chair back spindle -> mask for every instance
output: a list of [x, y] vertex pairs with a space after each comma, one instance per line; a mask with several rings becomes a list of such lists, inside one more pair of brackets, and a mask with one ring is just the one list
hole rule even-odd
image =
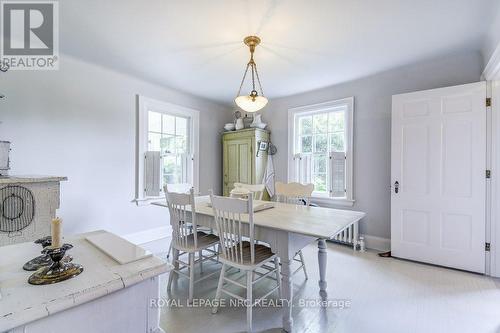
[[[244, 262], [243, 249], [244, 244], [243, 239], [248, 237], [250, 245], [250, 260], [252, 265], [255, 261], [255, 243], [254, 234], [253, 211], [253, 199], [250, 195], [248, 200], [246, 200], [216, 196], [211, 193], [210, 195], [220, 242], [222, 255], [225, 259], [241, 265], [249, 263]], [[249, 234], [244, 236], [243, 232], [244, 224], [243, 219], [244, 215], [248, 215]]]
[[187, 211], [187, 207], [190, 206], [192, 212], [195, 212], [194, 188], [190, 189], [189, 194], [183, 193], [169, 192], [167, 186], [165, 186], [164, 190], [170, 214], [170, 223], [172, 227], [172, 240], [177, 246], [185, 248], [191, 245], [189, 243], [190, 235], [193, 239], [195, 248], [198, 248], [197, 230], [196, 219], [196, 214], [192, 214]]

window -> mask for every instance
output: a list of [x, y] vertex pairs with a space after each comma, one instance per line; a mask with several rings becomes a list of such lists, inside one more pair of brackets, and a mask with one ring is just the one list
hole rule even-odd
[[351, 206], [353, 202], [352, 183], [352, 162], [353, 150], [352, 143], [353, 127], [352, 123], [353, 115], [353, 97], [309, 106], [289, 109], [289, 181], [295, 181], [303, 183], [313, 183], [315, 187], [313, 195], [320, 202], [322, 198]]
[[172, 184], [189, 183], [187, 166], [190, 158], [189, 134], [190, 130], [188, 126], [190, 122], [190, 118], [182, 117], [148, 110], [148, 151], [159, 151], [161, 160], [161, 189], [166, 184]]
[[144, 97], [138, 95], [138, 139], [137, 160], [136, 201], [140, 201], [162, 196], [164, 185], [183, 184], [189, 184], [198, 190], [198, 160], [199, 112], [194, 110]]

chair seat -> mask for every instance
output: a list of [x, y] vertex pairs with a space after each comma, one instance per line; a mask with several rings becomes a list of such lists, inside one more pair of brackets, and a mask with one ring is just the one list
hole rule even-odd
[[183, 243], [179, 244], [172, 244], [177, 248], [189, 252], [201, 250], [214, 245], [219, 242], [219, 237], [213, 234], [208, 234], [199, 230], [197, 233], [197, 247], [194, 246], [194, 234], [190, 234], [187, 238], [187, 244]]
[[[264, 245], [259, 244], [255, 244], [255, 259], [253, 265], [257, 265], [272, 258], [275, 254], [272, 252], [271, 248]], [[251, 253], [250, 242], [246, 241], [242, 242], [242, 247], [243, 265], [252, 265], [251, 260]], [[234, 250], [235, 247], [237, 247], [237, 251], [234, 252], [240, 254], [240, 246], [239, 244], [227, 249], [228, 253], [232, 253], [230, 251]], [[226, 258], [222, 253], [219, 257], [223, 260], [232, 262], [231, 258]]]

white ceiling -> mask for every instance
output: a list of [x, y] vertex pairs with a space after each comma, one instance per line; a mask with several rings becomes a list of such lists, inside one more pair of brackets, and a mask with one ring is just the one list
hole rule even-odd
[[248, 49], [241, 41], [246, 36], [254, 33], [263, 39], [255, 54], [265, 94], [271, 98], [298, 93], [350, 80], [399, 66], [450, 53], [468, 50], [479, 50], [494, 13], [498, 11], [500, 1], [494, 0], [303, 0], [147, 0], [60, 0], [60, 44], [61, 52], [138, 76], [147, 80], [224, 103], [232, 103], [249, 56]]

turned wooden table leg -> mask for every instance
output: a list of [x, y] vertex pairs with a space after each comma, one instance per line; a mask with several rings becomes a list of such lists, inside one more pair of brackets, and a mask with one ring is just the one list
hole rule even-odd
[[292, 280], [292, 271], [291, 267], [292, 261], [290, 260], [282, 260], [281, 272], [282, 276], [282, 282], [281, 286], [283, 303], [283, 329], [287, 332], [292, 332], [293, 323], [292, 314], [293, 291]]
[[318, 256], [319, 270], [320, 278], [319, 282], [320, 292], [321, 296], [326, 295], [327, 291], [326, 273], [327, 259], [327, 255], [326, 248], [327, 248], [325, 239], [319, 239], [318, 242]]

